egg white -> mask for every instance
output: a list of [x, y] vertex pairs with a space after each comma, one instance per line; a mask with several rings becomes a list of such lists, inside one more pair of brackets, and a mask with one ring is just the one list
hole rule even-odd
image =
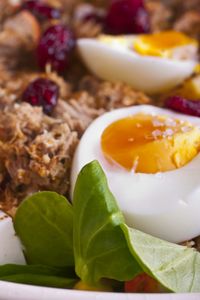
[[139, 90], [152, 94], [162, 92], [176, 86], [182, 82], [192, 74], [196, 65], [196, 61], [188, 60], [177, 60], [158, 57], [144, 56], [138, 54], [129, 48], [130, 43], [133, 42], [134, 36], [127, 38], [127, 43], [122, 44], [116, 41], [110, 44], [103, 43], [101, 40], [95, 39], [79, 39], [77, 44], [80, 55], [86, 65], [92, 73], [103, 79], [113, 81], [122, 81]]
[[142, 105], [112, 111], [103, 115], [94, 121], [86, 131], [81, 139], [74, 156], [71, 177], [72, 192], [73, 191], [78, 174], [82, 167], [93, 160], [98, 160], [107, 176], [110, 189], [114, 195], [124, 215], [128, 225], [153, 235], [172, 242], [180, 242], [188, 240], [200, 235], [200, 220], [199, 216], [200, 208], [200, 153], [195, 158], [182, 168], [157, 174], [147, 174], [130, 172], [118, 166], [112, 166], [105, 158], [101, 149], [101, 136], [106, 127], [110, 124], [119, 119], [139, 113], [143, 113], [155, 115], [166, 115], [178, 119], [186, 120], [200, 127], [200, 119], [195, 117], [191, 117], [173, 112], [169, 110], [163, 109], [148, 105]]
[[0, 265], [9, 264], [13, 263], [14, 264], [25, 264], [25, 259], [23, 254], [22, 247], [15, 233], [13, 226], [12, 219], [4, 213], [5, 212], [0, 211]]

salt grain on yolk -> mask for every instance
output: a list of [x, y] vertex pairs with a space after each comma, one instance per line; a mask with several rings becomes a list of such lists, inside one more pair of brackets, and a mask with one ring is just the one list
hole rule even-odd
[[106, 128], [103, 133], [101, 139], [101, 144], [102, 150], [106, 158], [112, 163], [117, 164], [128, 170], [132, 170], [136, 172], [145, 173], [152, 173], [163, 172], [179, 168], [186, 164], [198, 154], [200, 147], [200, 129], [187, 122], [168, 118], [164, 116], [154, 116], [142, 114], [137, 114], [139, 115], [132, 116], [116, 121]]

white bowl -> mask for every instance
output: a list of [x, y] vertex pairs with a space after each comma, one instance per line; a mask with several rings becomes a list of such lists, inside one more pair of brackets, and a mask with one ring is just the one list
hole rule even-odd
[[194, 294], [133, 294], [113, 293], [91, 292], [80, 291], [59, 289], [33, 286], [27, 285], [4, 282], [0, 281], [0, 300], [200, 300], [200, 293]]
[[0, 212], [0, 265], [9, 263], [18, 264], [25, 264], [25, 260], [24, 257], [19, 240], [16, 236], [13, 226], [11, 218], [1, 211]]

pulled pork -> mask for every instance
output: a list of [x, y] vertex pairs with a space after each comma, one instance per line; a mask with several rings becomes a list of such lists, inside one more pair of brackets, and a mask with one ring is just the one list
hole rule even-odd
[[4, 23], [0, 32], [0, 63], [5, 65], [9, 68], [14, 68], [18, 66], [25, 58], [29, 57], [29, 55], [35, 48], [38, 42], [40, 35], [40, 28], [39, 24], [33, 15], [26, 11], [22, 11], [16, 15], [6, 19]]
[[38, 107], [33, 107], [26, 103], [19, 104], [15, 103], [14, 105], [8, 106], [3, 110], [0, 111], [0, 146], [1, 168], [1, 176], [3, 185], [1, 187], [1, 204], [4, 209], [9, 211], [13, 205], [9, 198], [13, 198], [17, 203], [28, 194], [40, 190], [53, 190], [63, 194], [67, 193], [69, 186], [69, 175], [71, 163], [71, 158], [74, 152], [78, 142], [77, 132], [70, 129], [67, 123], [63, 123], [62, 120], [54, 119], [43, 114], [42, 109]]
[[[18, 73], [11, 77], [10, 73], [5, 73], [0, 90], [0, 183], [1, 195], [0, 204], [1, 208], [8, 212], [12, 212], [14, 207], [17, 207], [20, 201], [29, 194], [39, 190], [52, 190], [65, 195], [69, 195], [69, 181], [72, 158], [80, 137], [91, 122], [94, 119], [106, 111], [118, 107], [127, 106], [142, 103], [148, 103], [152, 100], [142, 93], [136, 91], [125, 84], [104, 82], [88, 75], [79, 83], [79, 91], [72, 93], [69, 84], [60, 77], [54, 73], [43, 74], [31, 73], [30, 74]], [[60, 98], [51, 116], [45, 115], [40, 107], [33, 107], [27, 103], [21, 102], [21, 95], [26, 85], [39, 76], [41, 77], [45, 76], [56, 82], [60, 88]], [[8, 81], [9, 76], [13, 79]]]
[[178, 31], [181, 31], [195, 38], [200, 39], [200, 0], [180, 1], [182, 0], [165, 0], [161, 1], [157, 0], [147, 0], [146, 4], [151, 16], [151, 23], [152, 31], [158, 31], [170, 29], [174, 29]]

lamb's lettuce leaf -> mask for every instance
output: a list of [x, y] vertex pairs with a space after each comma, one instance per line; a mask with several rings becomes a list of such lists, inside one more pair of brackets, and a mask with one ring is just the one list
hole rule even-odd
[[96, 284], [103, 278], [115, 279], [121, 281], [130, 280], [142, 271], [136, 260], [132, 256], [128, 248], [124, 234], [120, 227], [125, 222], [122, 214], [118, 207], [114, 197], [108, 187], [107, 181], [102, 169], [97, 161], [93, 161], [85, 166], [81, 171], [78, 177], [75, 188], [73, 200], [74, 218], [74, 249], [76, 273], [84, 282], [91, 284]]
[[69, 267], [68, 268], [44, 266], [45, 265], [23, 265], [11, 264], [7, 264], [5, 265], [1, 265], [0, 268], [0, 278], [6, 276], [8, 276], [18, 274], [33, 274], [37, 275], [37, 274], [41, 275], [56, 276], [71, 278], [76, 278], [76, 275], [73, 268]]
[[[74, 256], [76, 273], [84, 283], [97, 286], [101, 284], [101, 279], [105, 278], [123, 281], [132, 279], [141, 272], [145, 272], [157, 279], [164, 287], [173, 292], [200, 292], [200, 253], [193, 249], [167, 242], [128, 227], [121, 212], [118, 207], [115, 199], [109, 189], [104, 172], [97, 161], [93, 161], [82, 169], [78, 177], [74, 192], [73, 207], [69, 204], [65, 198], [55, 193], [49, 192], [38, 193], [26, 199], [20, 206], [14, 221], [16, 231], [24, 246], [28, 263], [60, 267], [67, 267], [73, 265], [73, 254]], [[38, 272], [37, 266], [28, 266], [33, 268], [26, 271], [21, 267], [10, 270], [8, 266], [4, 270], [0, 268], [0, 279], [11, 281], [61, 287], [69, 287], [76, 280], [67, 275], [63, 275], [54, 269], [42, 269]]]
[[46, 275], [30, 274], [32, 273], [28, 274], [24, 273], [26, 274], [21, 274], [11, 275], [3, 277], [0, 277], [1, 282], [2, 281], [5, 281], [17, 283], [34, 285], [38, 286], [42, 286], [60, 288], [74, 288], [72, 287], [76, 284], [77, 280], [73, 279], [69, 279], [65, 277], [51, 276]]
[[14, 228], [22, 243], [23, 244], [26, 258], [28, 264], [38, 264], [61, 267], [74, 265], [73, 244], [73, 212], [71, 204], [66, 199], [66, 198], [54, 192], [39, 192], [29, 197], [22, 202], [17, 211], [14, 221]]
[[133, 256], [138, 262], [144, 270], [155, 278], [164, 286], [171, 291], [179, 293], [196, 292], [200, 292], [200, 253], [194, 249], [178, 245], [164, 241], [134, 229], [128, 228], [124, 223], [121, 227], [126, 237], [129, 248]]
[[8, 281], [18, 283], [31, 284], [33, 285], [44, 286], [62, 288], [72, 288], [77, 281], [77, 277], [76, 276], [71, 268], [58, 268], [40, 265], [21, 265], [10, 264], [6, 265], [0, 266], [0, 280], [4, 281]]
[[112, 194], [109, 190], [105, 175], [98, 162], [94, 161], [84, 167], [80, 173], [76, 185], [74, 195], [74, 247], [76, 271], [82, 280], [86, 282], [95, 283], [103, 277], [116, 279], [124, 281], [132, 278], [142, 271], [141, 269], [156, 279], [165, 287], [169, 290], [175, 292], [200, 292], [200, 254], [196, 250], [167, 242], [151, 236], [134, 229], [128, 228]]

